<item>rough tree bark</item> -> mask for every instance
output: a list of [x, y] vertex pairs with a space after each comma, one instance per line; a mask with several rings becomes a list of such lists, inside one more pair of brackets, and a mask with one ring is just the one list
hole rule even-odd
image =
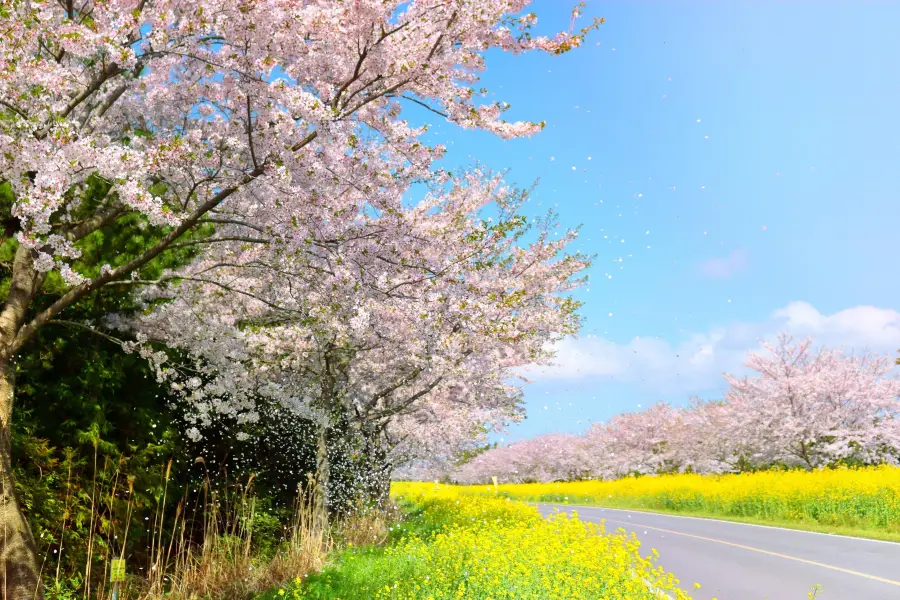
[[316, 459], [316, 467], [315, 480], [313, 494], [316, 510], [321, 511], [326, 515], [328, 510], [328, 488], [330, 477], [330, 463], [328, 455], [327, 438], [327, 426], [324, 424], [319, 424], [317, 434]]
[[13, 476], [11, 454], [12, 415], [15, 385], [15, 366], [7, 359], [0, 364], [0, 596], [9, 600], [32, 600], [40, 597], [39, 574], [39, 564], [36, 546], [28, 522], [23, 513], [16, 493]]
[[9, 293], [0, 313], [0, 593], [5, 600], [32, 600], [42, 598], [37, 550], [29, 525], [15, 491], [11, 452], [12, 428], [15, 394], [15, 356], [18, 349], [17, 337], [26, 317], [27, 309], [36, 292], [43, 284], [44, 276], [35, 270], [32, 251], [20, 245], [14, 257]]

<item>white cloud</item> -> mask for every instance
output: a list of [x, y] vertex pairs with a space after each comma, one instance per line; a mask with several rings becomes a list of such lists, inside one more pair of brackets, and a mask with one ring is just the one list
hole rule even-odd
[[700, 263], [699, 270], [702, 275], [709, 278], [720, 279], [726, 279], [747, 268], [748, 262], [748, 254], [746, 250], [737, 250], [723, 258], [712, 258]]
[[875, 352], [893, 354], [900, 348], [900, 312], [868, 306], [859, 306], [828, 315], [823, 314], [810, 304], [803, 302], [793, 302], [773, 312], [768, 320], [754, 323], [735, 323], [703, 333], [695, 333], [676, 345], [654, 337], [636, 337], [626, 344], [619, 344], [594, 336], [563, 340], [557, 347], [555, 367], [532, 367], [523, 371], [523, 375], [532, 380], [572, 380], [595, 379], [599, 381], [631, 382], [655, 391], [675, 393], [689, 393], [706, 391], [722, 386], [722, 372], [741, 373], [747, 353], [759, 349], [761, 341], [774, 339], [780, 332], [787, 332], [799, 339], [811, 336], [815, 344], [843, 348], [847, 351], [868, 349]]
[[831, 315], [823, 315], [810, 304], [802, 302], [792, 302], [788, 306], [773, 313], [773, 318], [785, 321], [789, 331], [811, 335], [818, 344], [843, 346], [848, 349], [852, 347], [859, 349], [866, 348], [878, 351], [895, 352], [900, 346], [900, 313], [894, 310], [865, 306], [850, 308]]

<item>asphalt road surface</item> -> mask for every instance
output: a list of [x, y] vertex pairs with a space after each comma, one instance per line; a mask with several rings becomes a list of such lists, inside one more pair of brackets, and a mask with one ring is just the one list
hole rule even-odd
[[[546, 515], [558, 510], [564, 512], [576, 510], [582, 520], [596, 522], [605, 519], [607, 532], [621, 528], [636, 534], [642, 545], [641, 552], [646, 557], [654, 547], [660, 553], [659, 564], [680, 579], [680, 586], [698, 600], [804, 600], [814, 584], [821, 585], [815, 600], [900, 600], [900, 544], [698, 518], [664, 515], [637, 511], [541, 504], [538, 508]], [[700, 590], [692, 588], [695, 582], [701, 584]]]

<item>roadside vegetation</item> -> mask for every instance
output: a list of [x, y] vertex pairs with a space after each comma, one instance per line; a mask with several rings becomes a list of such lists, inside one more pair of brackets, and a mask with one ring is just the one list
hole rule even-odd
[[719, 518], [759, 524], [768, 524], [812, 531], [900, 541], [900, 468], [882, 465], [869, 467], [808, 470], [776, 470], [720, 475], [676, 474], [630, 477], [609, 481], [590, 480], [570, 482], [465, 486], [451, 486], [459, 494], [501, 497], [524, 501], [603, 506]]
[[392, 530], [389, 543], [383, 547], [347, 548], [319, 574], [261, 596], [266, 600], [281, 598], [328, 600], [380, 599], [409, 600], [464, 598], [474, 600], [498, 600], [657, 599], [662, 592], [675, 599], [689, 598], [678, 579], [656, 563], [656, 551], [642, 547], [636, 538], [620, 533], [607, 533], [601, 525], [583, 522], [575, 516], [556, 515], [544, 520], [534, 507], [507, 499], [470, 495], [456, 488], [428, 483], [396, 484], [393, 490], [406, 518]]

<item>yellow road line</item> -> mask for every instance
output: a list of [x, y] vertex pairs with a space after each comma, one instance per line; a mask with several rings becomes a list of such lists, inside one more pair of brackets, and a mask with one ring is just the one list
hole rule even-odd
[[788, 555], [739, 544], [722, 540], [655, 527], [640, 524], [628, 521], [622, 521], [611, 519], [603, 519], [603, 520], [616, 523], [621, 523], [632, 526], [659, 531], [663, 532], [726, 545], [804, 563], [865, 578], [896, 586], [900, 586], [900, 581], [897, 581], [826, 564]]

